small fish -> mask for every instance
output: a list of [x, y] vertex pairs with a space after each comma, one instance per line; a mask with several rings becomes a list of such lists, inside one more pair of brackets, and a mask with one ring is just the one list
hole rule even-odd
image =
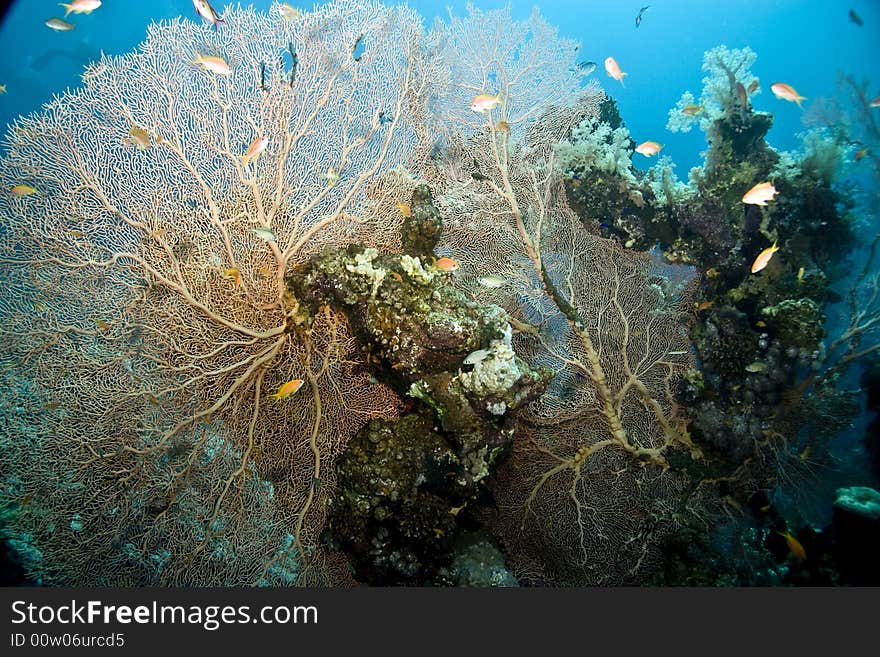
[[776, 242], [774, 241], [773, 245], [763, 250], [756, 258], [751, 268], [751, 273], [757, 273], [766, 267], [775, 252], [779, 250]]
[[495, 275], [489, 275], [481, 277], [477, 280], [480, 285], [489, 289], [497, 289], [502, 287], [507, 284], [506, 279]]
[[84, 235], [83, 231], [75, 229], [67, 230], [67, 234], [73, 237], [84, 237]]
[[766, 370], [766, 364], [757, 360], [756, 362], [751, 363], [745, 367], [745, 371], [752, 373], [758, 373]]
[[277, 238], [275, 234], [271, 229], [263, 227], [256, 227], [253, 229], [253, 233], [262, 239], [268, 242], [275, 242]]
[[51, 411], [55, 410], [61, 406], [61, 403], [56, 401], [57, 402], [50, 402], [42, 405], [41, 410]]
[[272, 398], [276, 403], [294, 394], [302, 387], [304, 380], [298, 379], [293, 379], [282, 385], [274, 395], [272, 395]]
[[741, 108], [746, 109], [748, 108], [748, 95], [746, 90], [742, 83], [738, 82], [736, 84], [736, 89], [737, 95]]
[[225, 278], [234, 281], [234, 288], [240, 287], [241, 279], [241, 275], [240, 270], [236, 267], [224, 269], [223, 276]]
[[609, 56], [605, 59], [604, 64], [607, 74], [614, 79], [620, 81], [621, 85], [625, 87], [623, 79], [628, 73], [623, 72], [615, 59]]
[[408, 218], [412, 218], [412, 210], [410, 205], [406, 203], [402, 202], [396, 203], [396, 207], [400, 212], [403, 217]]
[[807, 558], [806, 552], [804, 548], [797, 538], [792, 535], [787, 529], [785, 532], [776, 532], [785, 539], [787, 547], [794, 556], [801, 561], [805, 561]]
[[496, 126], [497, 130], [503, 133], [509, 133], [510, 129], [510, 125], [507, 121], [501, 120]]
[[759, 508], [759, 511], [765, 513], [770, 511], [771, 507], [770, 503]]
[[384, 125], [393, 121], [392, 117], [388, 116], [384, 111], [379, 111], [377, 118], [380, 125]]
[[459, 264], [454, 260], [450, 258], [446, 257], [441, 257], [433, 265], [436, 270], [443, 272], [453, 272], [459, 269]]
[[250, 163], [255, 161], [265, 149], [268, 143], [268, 138], [261, 136], [257, 136], [251, 143], [242, 158], [242, 162], [246, 166]]
[[403, 282], [403, 277], [400, 273], [391, 271], [391, 274], [392, 278], [398, 282], [401, 283]]
[[218, 24], [226, 22], [218, 17], [219, 16], [215, 10], [207, 0], [193, 0], [194, 7], [198, 15], [200, 15], [203, 19], [212, 23], [215, 31], [218, 29]]
[[863, 26], [863, 21], [861, 17], [851, 8], [848, 13], [850, 21], [860, 27]]
[[45, 25], [51, 29], [61, 32], [73, 30], [75, 27], [74, 25], [66, 21], [59, 18], [54, 17], [45, 21]]
[[329, 187], [333, 187], [339, 182], [340, 176], [339, 172], [331, 165], [328, 169], [325, 175]]
[[150, 147], [151, 143], [151, 136], [149, 132], [137, 126], [133, 126], [129, 132], [130, 137], [123, 140], [123, 143], [134, 146], [139, 150], [144, 150]]
[[111, 329], [110, 324], [100, 319], [95, 318], [97, 319], [93, 319], [93, 320], [97, 327], [103, 331], [107, 331]]
[[710, 278], [715, 278], [719, 276], [720, 272], [714, 266], [706, 271], [706, 276]]
[[294, 20], [298, 19], [302, 16], [302, 12], [298, 9], [294, 7], [287, 3], [281, 3], [279, 6], [279, 12], [281, 16], [287, 20]]
[[20, 184], [15, 186], [10, 189], [11, 193], [17, 196], [25, 196], [33, 194], [38, 193], [37, 189], [29, 185], [24, 184]]
[[747, 91], [749, 95], [751, 95], [755, 93], [758, 89], [760, 85], [759, 81], [756, 77], [756, 79], [752, 81], [748, 87]]
[[670, 351], [669, 350], [668, 355], [684, 355], [688, 353], [688, 351], [684, 350], [677, 350], [675, 351]]
[[643, 16], [650, 7], [650, 5], [641, 8], [635, 20], [635, 26], [638, 28], [642, 22]]
[[701, 312], [710, 308], [714, 306], [715, 302], [711, 300], [697, 304], [696, 309], [697, 312]]
[[796, 90], [788, 84], [778, 82], [771, 84], [770, 87], [776, 98], [785, 100], [791, 102], [795, 102], [798, 106], [802, 108], [801, 102], [807, 98], [798, 94]]
[[500, 95], [484, 94], [477, 94], [472, 101], [470, 108], [473, 112], [484, 113], [493, 109], [501, 103]]
[[7, 93], [7, 88], [5, 84], [0, 84], [0, 94], [4, 94]]
[[810, 453], [811, 449], [811, 445], [807, 445], [799, 454], [799, 457], [801, 461], [806, 461]]
[[767, 324], [766, 322], [762, 320], [758, 320], [755, 325], [759, 328], [764, 328], [768, 325]]
[[869, 153], [869, 149], [867, 148], [864, 148], [857, 150], [854, 155], [854, 159], [855, 161], [859, 161], [863, 158]]
[[877, 108], [880, 107], [880, 95], [869, 102], [869, 107], [873, 108]]
[[743, 203], [762, 206], [766, 206], [767, 202], [773, 199], [777, 192], [774, 185], [770, 182], [763, 182], [752, 187], [742, 198]]
[[646, 141], [635, 147], [635, 152], [640, 154], [646, 157], [650, 157], [659, 153], [663, 146], [656, 142], [652, 141]]
[[85, 14], [87, 15], [102, 5], [102, 0], [73, 0], [70, 4], [58, 3], [58, 4], [66, 9], [65, 18], [71, 13], [78, 14]]
[[797, 279], [799, 284], [802, 284], [805, 272], [805, 268], [804, 267], [800, 267], [798, 272]]
[[160, 401], [159, 400], [156, 396], [149, 392], [147, 392], [145, 396], [146, 396], [147, 401], [154, 406], [158, 406], [160, 405]]
[[583, 75], [590, 75], [595, 71], [597, 67], [597, 63], [593, 61], [580, 61], [576, 66], [572, 67], [572, 72], [579, 72]]
[[682, 114], [692, 116], [699, 114], [703, 109], [701, 105], [694, 104], [690, 104], [682, 109]]
[[463, 365], [474, 365], [479, 363], [485, 360], [489, 356], [491, 352], [486, 349], [480, 349], [469, 354], [463, 361]]
[[227, 76], [231, 74], [232, 71], [230, 66], [223, 58], [215, 56], [204, 56], [198, 53], [192, 63], [196, 65], [200, 65], [203, 69], [219, 75]]

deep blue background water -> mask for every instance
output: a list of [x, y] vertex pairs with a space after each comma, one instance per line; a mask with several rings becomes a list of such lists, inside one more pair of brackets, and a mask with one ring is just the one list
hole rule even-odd
[[[685, 178], [689, 168], [699, 164], [704, 137], [697, 129], [686, 135], [666, 132], [667, 112], [687, 88], [699, 96], [703, 74], [701, 68], [703, 52], [716, 46], [750, 47], [759, 55], [753, 71], [762, 81], [763, 92], [753, 100], [757, 109], [773, 111], [777, 120], [769, 139], [774, 148], [791, 149], [798, 145], [797, 133], [802, 131], [801, 110], [794, 104], [775, 99], [768, 89], [770, 82], [786, 81], [810, 99], [833, 94], [837, 72], [867, 76], [875, 83], [871, 89], [880, 95], [880, 4], [875, 0], [844, 2], [837, 0], [701, 0], [660, 0], [652, 3], [638, 29], [634, 20], [644, 0], [544, 0], [538, 3], [515, 0], [510, 4], [515, 18], [526, 18], [534, 5], [565, 35], [582, 42], [582, 58], [599, 62], [595, 75], [619, 102], [621, 111], [635, 141], [656, 140], [666, 145], [663, 153], [674, 158], [679, 176]], [[0, 30], [0, 84], [7, 84], [8, 93], [0, 96], [0, 128], [20, 114], [35, 111], [54, 94], [79, 85], [83, 66], [103, 52], [116, 55], [132, 50], [144, 37], [148, 22], [181, 15], [197, 20], [191, 0], [105, 0], [103, 6], [89, 15], [69, 16], [77, 29], [59, 34], [43, 25], [47, 17], [64, 15], [56, 0], [16, 0]], [[465, 1], [411, 0], [408, 4], [418, 10], [429, 24], [436, 16], [445, 16], [447, 4], [457, 14], [465, 14]], [[601, 62], [610, 54], [628, 74], [625, 88], [605, 74]], [[861, 16], [865, 24], [860, 28], [847, 18], [850, 7]], [[506, 4], [493, 0], [475, 2], [480, 9], [498, 7]], [[249, 3], [261, 10], [270, 8], [270, 0], [259, 0]], [[651, 166], [652, 161], [637, 158], [639, 167]], [[218, 0], [214, 4], [220, 11], [224, 3]], [[306, 9], [312, 4], [292, 2]]]

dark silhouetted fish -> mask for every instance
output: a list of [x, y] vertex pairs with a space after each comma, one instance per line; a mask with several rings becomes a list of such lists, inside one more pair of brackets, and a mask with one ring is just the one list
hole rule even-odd
[[854, 10], [850, 9], [849, 12], [849, 18], [851, 22], [855, 23], [859, 27], [863, 26], [863, 21], [861, 18]]

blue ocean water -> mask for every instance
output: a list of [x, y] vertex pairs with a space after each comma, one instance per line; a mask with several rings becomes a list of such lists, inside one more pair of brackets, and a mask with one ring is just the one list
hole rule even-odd
[[[775, 81], [787, 82], [809, 99], [833, 95], [838, 72], [880, 81], [880, 4], [868, 1], [842, 3], [835, 0], [743, 0], [733, 3], [669, 0], [651, 3], [637, 28], [635, 19], [646, 0], [619, 2], [548, 0], [536, 3], [517, 0], [509, 2], [514, 19], [526, 19], [535, 5], [550, 23], [559, 26], [561, 35], [581, 41], [582, 58], [599, 64], [594, 74], [617, 102], [635, 141], [653, 140], [665, 144], [664, 154], [673, 158], [680, 178], [701, 162], [700, 153], [704, 148], [703, 134], [696, 130], [684, 135], [666, 131], [667, 112], [687, 89], [699, 96], [703, 74], [701, 67], [703, 53], [716, 46], [749, 47], [759, 55], [753, 71], [762, 82], [763, 92], [753, 100], [757, 110], [774, 112], [775, 122], [768, 139], [773, 147], [787, 151], [799, 147], [798, 133], [804, 131], [799, 107], [774, 98], [767, 87]], [[144, 39], [147, 23], [183, 15], [197, 21], [191, 0], [156, 0], [149, 2], [105, 1], [99, 10], [71, 18], [76, 29], [59, 33], [46, 28], [44, 21], [65, 11], [51, 0], [16, 0], [0, 27], [0, 84], [7, 84], [7, 93], [0, 96], [0, 125], [6, 125], [17, 116], [35, 111], [55, 94], [79, 85], [84, 65], [104, 54], [124, 54]], [[410, 0], [407, 4], [421, 13], [427, 25], [448, 13], [465, 14], [467, 1]], [[601, 62], [613, 55], [627, 74], [624, 86], [606, 75]], [[483, 1], [470, 3], [481, 9], [503, 7], [509, 3]], [[268, 11], [271, 1], [259, 0], [247, 4]], [[851, 8], [864, 22], [857, 26], [847, 14]], [[637, 157], [637, 165], [645, 168], [652, 163]]]

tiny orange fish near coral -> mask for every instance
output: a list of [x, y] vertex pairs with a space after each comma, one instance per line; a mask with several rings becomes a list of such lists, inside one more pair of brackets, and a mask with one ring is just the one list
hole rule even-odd
[[646, 141], [635, 147], [635, 152], [640, 154], [646, 157], [650, 157], [657, 154], [664, 147], [660, 144], [653, 141]]
[[787, 529], [785, 532], [778, 532], [785, 540], [787, 546], [792, 554], [800, 561], [805, 561], [807, 558], [806, 552], [803, 546], [798, 539], [791, 534]]
[[441, 257], [435, 262], [434, 267], [436, 269], [443, 272], [451, 272], [455, 271], [459, 268], [459, 264], [454, 260], [450, 258], [446, 257]]
[[395, 205], [400, 212], [403, 217], [408, 218], [412, 217], [412, 212], [411, 207], [408, 203], [399, 202]]
[[605, 59], [604, 64], [607, 74], [614, 79], [620, 81], [623, 87], [624, 85], [623, 77], [629, 74], [622, 71], [618, 63], [614, 58], [609, 56]]
[[770, 85], [771, 90], [777, 98], [796, 103], [800, 107], [802, 107], [801, 102], [807, 98], [800, 95], [794, 88], [787, 84], [778, 82]]
[[756, 185], [749, 190], [742, 198], [743, 203], [764, 206], [776, 195], [777, 191], [771, 182], [764, 182]]
[[470, 109], [476, 112], [483, 113], [489, 111], [501, 103], [500, 95], [480, 94], [475, 96], [471, 104]]
[[231, 74], [232, 70], [230, 66], [223, 58], [215, 56], [205, 56], [198, 53], [193, 61], [193, 64], [200, 65], [203, 69], [219, 75], [227, 76]]
[[10, 189], [11, 193], [18, 196], [24, 196], [33, 194], [37, 193], [37, 189], [29, 185], [21, 184], [15, 186]]
[[763, 250], [756, 258], [751, 268], [751, 273], [756, 273], [765, 268], [771, 259], [774, 253], [778, 251], [779, 249], [775, 241], [773, 245]]
[[293, 379], [282, 385], [274, 395], [272, 395], [272, 398], [276, 403], [294, 394], [302, 387], [304, 380], [298, 379]]
[[228, 279], [233, 281], [235, 289], [239, 287], [241, 282], [241, 275], [240, 270], [236, 267], [235, 267], [224, 270], [224, 278]]
[[257, 160], [259, 156], [265, 149], [268, 143], [268, 138], [261, 136], [257, 136], [251, 143], [242, 158], [243, 165], [248, 165], [249, 163]]

